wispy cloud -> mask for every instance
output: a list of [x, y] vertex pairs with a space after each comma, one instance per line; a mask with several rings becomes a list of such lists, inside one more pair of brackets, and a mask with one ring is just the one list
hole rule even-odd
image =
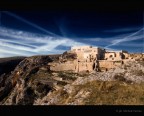
[[61, 45], [64, 46], [70, 46], [68, 47], [75, 46], [88, 45], [81, 42], [78, 42], [74, 40], [68, 38], [62, 37], [49, 36], [36, 34], [34, 33], [30, 33], [22, 31], [0, 27], [0, 57], [11, 56], [22, 55], [26, 56], [42, 54], [56, 54], [64, 52], [64, 50], [58, 49], [56, 49], [57, 47]]
[[[134, 32], [128, 32], [124, 34], [123, 33], [121, 34], [109, 37], [99, 37], [93, 38], [81, 39], [87, 42], [90, 42], [93, 46], [94, 44], [100, 47], [102, 46], [103, 47], [106, 49], [114, 49], [115, 47], [115, 51], [117, 49], [121, 50], [125, 45], [125, 47], [127, 50], [137, 47], [137, 51], [139, 49], [143, 49], [144, 51], [144, 28], [142, 28]], [[133, 41], [142, 41], [142, 43], [137, 43], [133, 44]], [[130, 51], [132, 51], [131, 49]]]
[[126, 28], [122, 28], [116, 29], [106, 30], [103, 32], [110, 32], [114, 33], [125, 32], [137, 31], [141, 28], [139, 27], [130, 27], [132, 28], [128, 27]]
[[36, 24], [25, 19], [21, 17], [16, 15], [16, 14], [6, 11], [3, 11], [4, 13], [17, 19], [20, 21], [21, 21], [27, 24], [40, 30], [44, 32], [49, 35], [55, 36], [59, 36], [47, 30]]
[[91, 38], [83, 39], [85, 38], [77, 39], [72, 39], [65, 37], [60, 37], [47, 35], [43, 35], [35, 33], [31, 33], [19, 30], [16, 30], [3, 27], [0, 27], [0, 57], [19, 56], [30, 56], [34, 55], [51, 54], [57, 54], [62, 53], [67, 49], [62, 49], [58, 46], [62, 46], [66, 48], [69, 47], [73, 46], [77, 46], [92, 45], [95, 47], [99, 46], [100, 47], [105, 47], [106, 49], [113, 50], [117, 50], [119, 49], [112, 47], [118, 45], [124, 46], [131, 47], [131, 48], [137, 46], [138, 49], [138, 47], [142, 47], [144, 46], [143, 43], [129, 43], [135, 40], [143, 40], [144, 38], [143, 31], [144, 33], [144, 28], [141, 29], [133, 33], [128, 33], [115, 36], [107, 38], [95, 37], [97, 38]]
[[124, 43], [120, 46], [129, 47], [143, 47], [144, 45], [144, 43], [133, 43], [128, 42]]
[[103, 38], [86, 38], [88, 39], [84, 39], [82, 40], [87, 40], [95, 42], [103, 41], [105, 39]]
[[144, 39], [144, 34], [143, 36], [144, 31], [143, 33], [144, 29], [144, 28], [141, 29], [127, 36], [124, 36], [119, 39], [112, 40], [111, 42], [112, 43], [106, 46], [104, 47], [106, 48], [110, 48], [108, 47], [113, 46], [123, 42], [126, 42], [135, 40]]

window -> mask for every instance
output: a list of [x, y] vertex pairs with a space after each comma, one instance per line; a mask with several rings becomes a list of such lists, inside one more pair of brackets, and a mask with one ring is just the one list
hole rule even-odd
[[114, 57], [116, 57], [116, 54], [114, 54]]
[[112, 58], [113, 56], [114, 55], [110, 55], [109, 58]]

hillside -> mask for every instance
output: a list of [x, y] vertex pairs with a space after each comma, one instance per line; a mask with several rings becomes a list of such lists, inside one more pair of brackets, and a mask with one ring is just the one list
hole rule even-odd
[[0, 78], [0, 104], [3, 105], [144, 105], [144, 62], [139, 60], [135, 61], [128, 62], [125, 64], [114, 69], [109, 70], [105, 72], [86, 72], [76, 73], [68, 71], [63, 71], [59, 72], [51, 71], [48, 63], [58, 60], [59, 55], [52, 56], [46, 55], [48, 56], [38, 56], [28, 57], [24, 59], [12, 70], [10, 74], [2, 74]]

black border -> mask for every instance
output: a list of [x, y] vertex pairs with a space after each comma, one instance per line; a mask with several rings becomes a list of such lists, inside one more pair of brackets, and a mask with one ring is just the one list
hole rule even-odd
[[144, 113], [144, 106], [137, 105], [133, 106], [135, 105], [89, 105], [85, 106], [75, 105], [56, 105], [44, 106], [36, 105], [38, 106], [33, 106], [25, 105], [27, 106], [18, 105], [16, 106], [10, 105], [8, 106], [0, 106], [0, 112], [5, 115], [8, 114], [13, 115], [17, 115], [17, 114], [21, 115], [25, 115], [25, 114], [42, 116], [49, 115], [56, 115], [54, 114], [61, 115], [92, 115], [105, 114], [109, 115], [108, 113], [116, 114], [129, 113]]
[[[38, 10], [60, 11], [64, 11], [71, 12], [76, 11], [88, 12], [86, 11], [99, 12], [105, 12], [109, 11], [114, 12], [125, 12], [129, 11], [133, 12], [138, 11], [144, 11], [143, 2], [142, 0], [132, 0], [126, 1], [128, 0], [122, 1], [116, 1], [118, 0], [112, 1], [96, 1], [94, 2], [89, 0], [89, 1], [80, 0], [74, 1], [59, 1], [61, 0], [53, 1], [47, 1], [49, 2], [43, 1], [29, 0], [25, 0], [25, 2], [19, 0], [19, 1], [12, 0], [10, 1], [6, 1], [6, 0], [0, 2], [0, 10], [15, 10], [19, 11], [24, 10]], [[143, 113], [144, 111], [144, 105], [140, 106], [140, 105], [135, 106], [119, 105], [118, 106], [112, 105], [104, 106], [106, 105], [98, 106], [59, 106], [55, 105], [57, 106], [0, 106], [0, 113], [3, 113], [3, 115], [6, 115], [7, 113], [11, 115], [21, 115], [25, 114], [30, 115], [37, 115], [41, 116], [54, 114], [63, 115], [84, 115], [82, 114], [91, 115], [100, 115], [96, 113], [112, 113], [116, 114], [127, 113]]]
[[84, 1], [86, 0], [47, 0], [39, 0], [41, 1], [33, 0], [27, 0], [23, 1], [17, 0], [8, 1], [4, 0], [3, 1], [1, 0], [0, 3], [0, 9], [3, 10], [56, 10], [79, 11], [89, 11], [87, 10], [94, 11], [129, 11], [144, 11], [143, 2], [142, 0], [112, 0], [114, 1], [106, 0], [107, 1], [90, 0]]

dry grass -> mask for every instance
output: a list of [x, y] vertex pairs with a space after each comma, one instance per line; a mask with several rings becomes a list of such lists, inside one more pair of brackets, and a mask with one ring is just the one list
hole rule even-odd
[[[67, 105], [76, 101], [78, 100], [76, 99], [81, 99], [76, 97], [81, 90], [90, 92], [91, 93], [82, 100], [82, 104], [87, 105], [144, 105], [144, 83], [138, 84], [133, 84], [127, 83], [122, 74], [116, 76], [116, 81], [95, 81], [89, 82], [85, 84], [81, 85], [71, 85], [75, 87], [73, 88], [71, 93], [69, 93], [63, 89], [60, 89], [56, 91], [53, 91], [52, 98], [56, 99], [57, 100], [53, 103], [51, 104], [60, 105]], [[60, 84], [64, 85], [63, 86], [67, 84], [65, 83], [58, 83]], [[79, 105], [79, 104], [80, 103], [76, 104]], [[82, 95], [84, 95], [83, 93]], [[79, 97], [81, 97], [80, 95]]]
[[60, 77], [64, 80], [72, 80], [73, 81], [77, 79], [77, 74], [76, 73], [68, 72], [59, 72], [58, 75]]
[[77, 86], [80, 90], [82, 88], [89, 89], [91, 91], [90, 95], [84, 101], [86, 105], [144, 105], [144, 84], [129, 84], [121, 82], [116, 82], [118, 81], [112, 82], [108, 82], [94, 81], [86, 84]]
[[[144, 60], [142, 61], [137, 62], [143, 66], [144, 66]], [[143, 57], [143, 59], [144, 59], [144, 58]]]
[[83, 90], [82, 89], [86, 91], [90, 91], [90, 95], [83, 100], [83, 104], [88, 105], [144, 105], [144, 85], [142, 84], [129, 84], [121, 82], [114, 81], [114, 82], [95, 81], [94, 81], [92, 82], [90, 82], [83, 85], [79, 85], [75, 86], [75, 91], [74, 91], [69, 95], [66, 91], [60, 90], [55, 92], [57, 93], [54, 94], [59, 94], [59, 102], [56, 104], [60, 104], [62, 105], [70, 103], [75, 101], [75, 97], [79, 91]]
[[126, 82], [126, 78], [125, 80], [124, 75], [123, 73], [121, 73], [114, 75], [114, 77], [113, 78], [118, 81], [121, 81]]
[[137, 76], [144, 76], [144, 72], [141, 70], [133, 70], [131, 71], [132, 73], [133, 74]]

